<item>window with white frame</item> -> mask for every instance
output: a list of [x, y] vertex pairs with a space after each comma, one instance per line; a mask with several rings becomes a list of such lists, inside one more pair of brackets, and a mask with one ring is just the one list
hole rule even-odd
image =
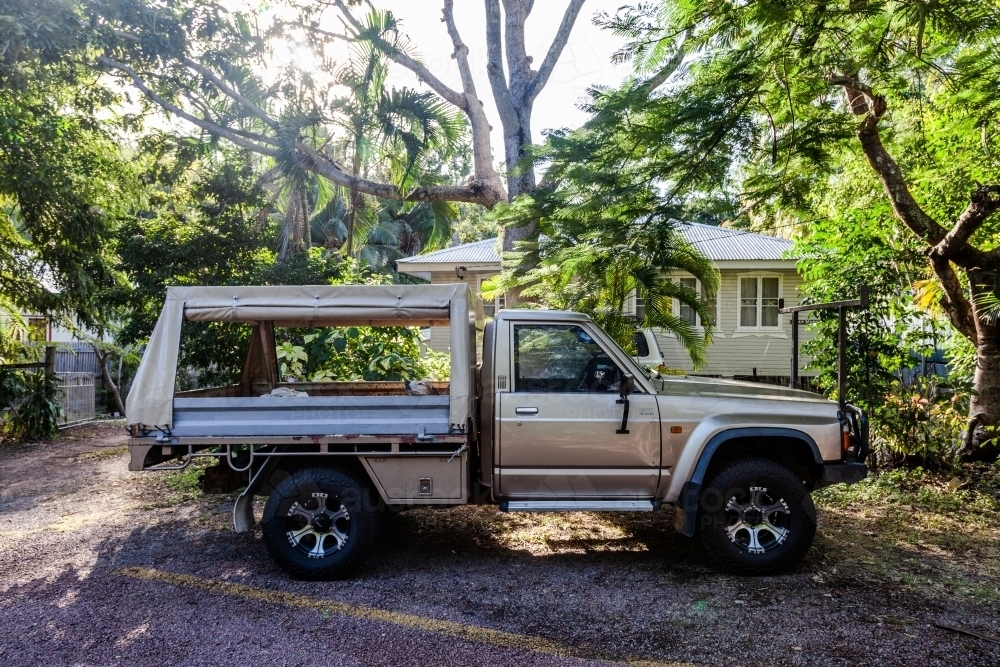
[[[714, 296], [709, 300], [707, 291], [698, 280], [693, 278], [680, 278], [678, 282], [682, 285], [700, 294], [702, 300], [708, 302], [708, 309], [711, 314], [711, 318], [710, 323], [715, 325], [717, 321], [717, 296]], [[675, 314], [692, 326], [697, 327], [703, 326], [702, 318], [698, 314], [694, 307], [675, 299]]]
[[780, 329], [779, 306], [779, 301], [781, 297], [781, 276], [756, 275], [748, 276], [739, 276], [739, 297], [738, 328], [743, 329], [751, 329], [774, 330]]
[[[485, 317], [492, 319], [495, 318], [497, 311], [505, 307], [505, 295], [497, 295], [493, 300], [482, 299]], [[485, 277], [479, 276], [477, 282], [477, 286], [478, 294], [481, 299], [482, 283], [490, 278], [490, 276]]]

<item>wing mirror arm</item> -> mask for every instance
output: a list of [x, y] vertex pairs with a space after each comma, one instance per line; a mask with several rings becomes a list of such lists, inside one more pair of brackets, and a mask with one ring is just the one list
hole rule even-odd
[[634, 390], [634, 376], [625, 372], [622, 377], [620, 384], [620, 397], [616, 400], [616, 404], [623, 404], [623, 414], [621, 428], [616, 430], [616, 434], [628, 434], [629, 401], [628, 397]]

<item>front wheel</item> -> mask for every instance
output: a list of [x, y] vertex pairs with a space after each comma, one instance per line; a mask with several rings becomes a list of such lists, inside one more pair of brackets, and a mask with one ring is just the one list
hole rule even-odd
[[380, 523], [380, 516], [368, 485], [346, 471], [317, 467], [297, 470], [280, 482], [268, 498], [262, 519], [263, 538], [268, 551], [281, 568], [294, 577], [304, 579], [327, 579], [342, 576], [358, 565], [375, 543]]
[[708, 556], [722, 569], [741, 574], [766, 574], [779, 572], [789, 568], [801, 560], [813, 542], [816, 530], [816, 514], [812, 499], [799, 478], [787, 468], [771, 460], [749, 457], [729, 463], [708, 482], [701, 497], [698, 532], [701, 543]]

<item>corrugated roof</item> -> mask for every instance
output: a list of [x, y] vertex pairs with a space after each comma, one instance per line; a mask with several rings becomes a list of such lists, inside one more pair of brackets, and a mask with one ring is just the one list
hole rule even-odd
[[[790, 261], [785, 255], [794, 242], [782, 238], [691, 222], [678, 222], [679, 229], [692, 244], [711, 261]], [[406, 264], [439, 263], [476, 264], [501, 263], [496, 240], [487, 240], [459, 245], [429, 253], [405, 258], [399, 261]]]
[[703, 254], [712, 261], [764, 261], [787, 260], [786, 253], [793, 245], [792, 241], [781, 238], [697, 223], [681, 222], [679, 226], [680, 230], [691, 243]]
[[463, 264], [500, 263], [501, 259], [496, 247], [497, 239], [487, 239], [487, 240], [458, 245], [425, 254], [405, 258], [397, 261], [408, 264], [435, 263], [459, 263]]

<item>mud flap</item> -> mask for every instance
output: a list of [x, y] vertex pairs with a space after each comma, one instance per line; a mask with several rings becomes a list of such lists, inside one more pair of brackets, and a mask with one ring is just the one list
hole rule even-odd
[[278, 457], [270, 456], [252, 478], [243, 492], [237, 499], [233, 511], [233, 526], [236, 533], [248, 532], [254, 526], [253, 504], [253, 498], [255, 494], [266, 482], [278, 464]]
[[675, 519], [674, 524], [675, 530], [688, 537], [693, 537], [696, 532], [698, 507], [702, 484], [689, 481], [684, 483], [675, 507]]

